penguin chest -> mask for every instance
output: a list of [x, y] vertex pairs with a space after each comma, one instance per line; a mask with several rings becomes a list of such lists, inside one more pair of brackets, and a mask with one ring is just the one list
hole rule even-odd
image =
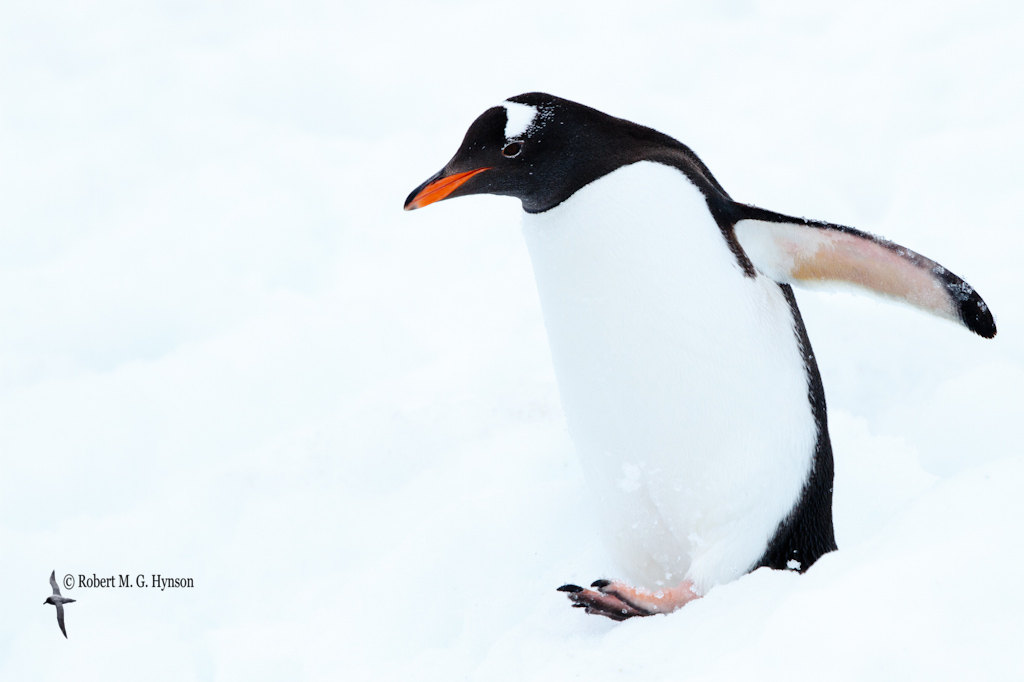
[[808, 396], [807, 372], [794, 329], [793, 314], [778, 284], [762, 276], [745, 276], [698, 190], [679, 170], [649, 161], [622, 167], [587, 186], [553, 209], [523, 219], [566, 420], [607, 531], [610, 547], [628, 578], [652, 588], [690, 578], [700, 591], [741, 576], [760, 559], [779, 524], [794, 507], [811, 468], [817, 433]]

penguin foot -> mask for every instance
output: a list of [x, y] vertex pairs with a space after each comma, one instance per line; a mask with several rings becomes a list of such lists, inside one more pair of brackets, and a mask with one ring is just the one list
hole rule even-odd
[[604, 616], [617, 621], [621, 621], [632, 617], [653, 615], [648, 612], [637, 608], [613, 594], [588, 589], [572, 584], [568, 584], [558, 587], [558, 591], [565, 592], [575, 608], [584, 608], [586, 613]]
[[686, 581], [674, 588], [653, 592], [639, 588], [635, 588], [620, 582], [600, 579], [590, 585], [597, 590], [588, 589], [572, 584], [563, 585], [557, 589], [566, 593], [574, 608], [584, 608], [588, 614], [602, 615], [617, 621], [639, 616], [648, 616], [660, 613], [671, 613], [699, 596], [693, 589], [692, 581]]

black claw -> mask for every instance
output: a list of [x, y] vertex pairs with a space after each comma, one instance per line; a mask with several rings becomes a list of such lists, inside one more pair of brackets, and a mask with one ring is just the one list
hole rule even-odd
[[582, 603], [577, 602], [570, 605], [574, 608], [587, 608], [587, 605]]
[[593, 582], [590, 586], [597, 588], [603, 588], [611, 584], [612, 581], [605, 579], [600, 579]]
[[565, 584], [558, 588], [557, 587], [557, 591], [573, 593], [577, 593], [582, 592], [584, 588], [577, 585], [571, 584]]

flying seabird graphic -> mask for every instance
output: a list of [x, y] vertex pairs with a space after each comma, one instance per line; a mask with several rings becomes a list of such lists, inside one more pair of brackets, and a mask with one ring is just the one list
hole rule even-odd
[[55, 577], [55, 571], [51, 571], [50, 584], [54, 593], [44, 601], [44, 604], [53, 604], [56, 608], [57, 621], [61, 631], [67, 639], [67, 637], [64, 620], [64, 609], [63, 604], [74, 602], [77, 600], [70, 598], [66, 598], [61, 595], [59, 587]]

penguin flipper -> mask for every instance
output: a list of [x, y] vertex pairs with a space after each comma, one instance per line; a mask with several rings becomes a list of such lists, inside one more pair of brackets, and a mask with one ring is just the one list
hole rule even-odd
[[842, 225], [788, 216], [750, 206], [735, 204], [738, 215], [733, 227], [736, 239], [754, 266], [765, 275], [781, 283], [812, 286], [823, 284], [849, 284], [886, 297], [899, 300], [938, 316], [958, 322], [985, 339], [996, 335], [995, 321], [987, 305], [972, 287], [959, 277], [931, 259], [883, 238]]

